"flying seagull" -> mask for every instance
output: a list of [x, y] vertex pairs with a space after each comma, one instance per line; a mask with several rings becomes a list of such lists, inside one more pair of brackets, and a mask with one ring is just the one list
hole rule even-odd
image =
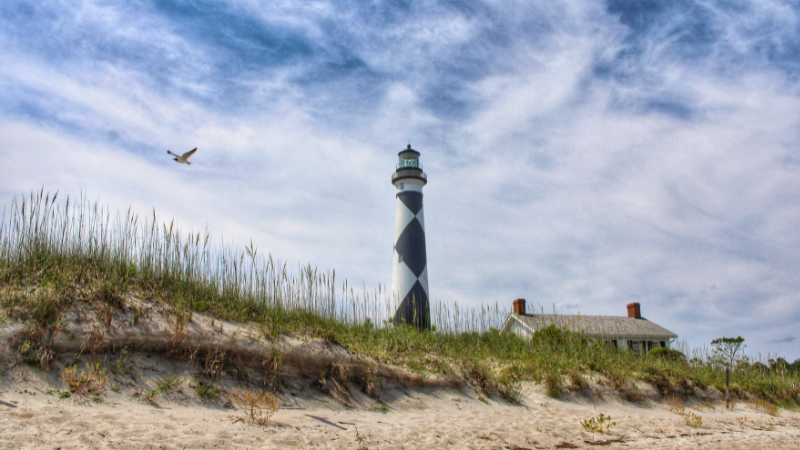
[[188, 165], [192, 165], [191, 164], [188, 160], [188, 158], [192, 156], [197, 150], [197, 147], [192, 150], [187, 152], [180, 156], [168, 150], [167, 153], [173, 156], [175, 156], [174, 161], [178, 162], [179, 163], [184, 163]]

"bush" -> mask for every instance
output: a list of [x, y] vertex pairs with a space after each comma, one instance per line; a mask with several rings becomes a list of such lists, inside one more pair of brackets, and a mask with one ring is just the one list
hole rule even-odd
[[770, 371], [769, 367], [764, 364], [760, 362], [755, 362], [755, 363], [751, 365], [748, 369], [752, 372], [754, 372], [760, 374], [760, 375], [764, 375], [770, 372]]
[[535, 332], [531, 340], [531, 342], [537, 345], [548, 345], [552, 347], [563, 347], [569, 344], [579, 348], [589, 347], [590, 343], [589, 339], [582, 335], [559, 328], [553, 323], [547, 327]]
[[660, 347], [652, 349], [649, 353], [650, 356], [664, 359], [670, 361], [687, 363], [686, 356], [680, 351], [664, 347]]

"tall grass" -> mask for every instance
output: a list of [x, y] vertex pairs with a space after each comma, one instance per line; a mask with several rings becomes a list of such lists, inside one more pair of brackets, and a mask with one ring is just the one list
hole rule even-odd
[[[564, 388], [562, 374], [579, 381], [582, 373], [591, 372], [602, 374], [612, 386], [636, 400], [638, 394], [632, 380], [647, 379], [665, 392], [672, 390], [690, 394], [698, 387], [724, 385], [724, 372], [706, 349], [690, 349], [683, 343], [678, 348], [691, 359], [686, 362], [616, 350], [555, 328], [537, 333], [531, 341], [498, 332], [509, 313], [499, 306], [465, 307], [457, 303], [433, 302], [430, 312], [434, 331], [419, 332], [410, 327], [388, 325], [392, 316], [390, 292], [380, 285], [375, 289], [355, 288], [345, 280], [337, 280], [335, 271], [321, 271], [307, 264], [294, 271], [270, 254], [260, 254], [251, 242], [243, 251], [226, 244], [214, 245], [207, 231], [183, 233], [173, 222], [162, 224], [155, 212], [143, 218], [129, 209], [123, 215], [80, 197], [77, 202], [39, 191], [13, 201], [0, 221], [0, 313], [33, 323], [31, 340], [44, 339], [72, 300], [74, 289], [88, 290], [111, 303], [123, 293], [164, 301], [180, 309], [205, 313], [221, 319], [258, 322], [268, 333], [304, 333], [332, 339], [350, 350], [386, 362], [405, 364], [412, 370], [474, 380], [487, 395], [499, 383], [508, 398], [518, 397], [509, 387], [521, 380], [546, 381], [554, 396]], [[800, 374], [763, 370], [748, 362], [732, 373], [734, 393], [749, 393], [784, 404], [800, 403]], [[13, 292], [34, 287], [48, 295], [27, 297]], [[46, 350], [35, 356], [45, 361]]]
[[[184, 235], [174, 223], [161, 223], [155, 211], [144, 220], [129, 208], [123, 215], [82, 197], [77, 201], [57, 202], [58, 194], [50, 195], [42, 190], [25, 198], [13, 200], [9, 211], [4, 210], [0, 231], [0, 259], [13, 268], [16, 276], [37, 274], [45, 279], [32, 281], [67, 282], [73, 274], [81, 281], [91, 272], [93, 282], [105, 282], [127, 287], [146, 285], [152, 289], [163, 289], [173, 297], [183, 297], [195, 307], [220, 312], [219, 302], [231, 318], [247, 315], [244, 310], [266, 308], [271, 311], [300, 312], [351, 326], [370, 324], [381, 327], [392, 317], [390, 292], [381, 285], [371, 291], [364, 286], [357, 290], [345, 280], [338, 283], [335, 270], [325, 272], [309, 265], [299, 267], [297, 271], [288, 270], [286, 263], [258, 252], [252, 243], [241, 251], [229, 245], [214, 246], [208, 232], [190, 232]], [[433, 301], [431, 309], [432, 323], [440, 333], [484, 332], [501, 326], [509, 312], [498, 306], [473, 308]]]

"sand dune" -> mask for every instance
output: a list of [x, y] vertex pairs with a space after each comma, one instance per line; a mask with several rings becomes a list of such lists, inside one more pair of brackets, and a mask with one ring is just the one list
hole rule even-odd
[[[73, 308], [65, 314], [65, 324], [49, 343], [55, 354], [47, 372], [22, 363], [16, 350], [26, 331], [20, 322], [8, 321], [0, 325], [0, 449], [39, 448], [197, 449], [296, 448], [367, 449], [551, 449], [555, 448], [738, 449], [800, 449], [800, 413], [783, 410], [775, 417], [740, 401], [731, 412], [722, 410], [718, 392], [701, 392], [703, 401], [687, 399], [686, 410], [703, 417], [700, 428], [689, 427], [678, 413], [672, 412], [653, 386], [638, 386], [643, 398], [638, 402], [624, 401], [596, 376], [584, 393], [566, 393], [558, 400], [547, 397], [541, 384], [525, 383], [521, 405], [511, 405], [495, 395], [484, 400], [473, 386], [432, 378], [422, 379], [400, 367], [377, 364], [320, 338], [281, 336], [271, 342], [245, 326], [212, 320], [197, 313], [184, 328], [176, 328], [166, 307], [155, 305], [136, 322], [124, 311], [115, 315], [102, 332], [91, 312]], [[58, 396], [67, 389], [60, 375], [64, 367], [73, 364], [99, 363], [112, 368], [123, 346], [131, 349], [132, 373], [109, 374], [107, 388], [98, 396]], [[281, 407], [267, 427], [244, 420], [244, 412], [237, 409], [232, 395], [241, 384], [263, 385], [272, 379], [279, 380], [276, 385]], [[605, 434], [587, 432], [580, 422], [602, 414], [610, 416], [617, 425]], [[202, 377], [213, 377], [220, 394], [218, 399], [203, 399], [194, 388]], [[376, 393], [368, 397], [357, 381], [365, 366], [374, 367]], [[340, 387], [319, 371], [337, 365], [350, 371]], [[213, 375], [209, 357], [219, 350], [226, 350], [228, 368]], [[148, 398], [160, 378], [177, 375], [181, 382]], [[280, 365], [271, 369], [268, 355], [281, 353]]]

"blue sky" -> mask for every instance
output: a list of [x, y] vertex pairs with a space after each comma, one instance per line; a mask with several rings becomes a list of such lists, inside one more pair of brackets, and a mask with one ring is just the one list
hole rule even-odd
[[[425, 198], [430, 288], [434, 300], [474, 305], [510, 302], [517, 297], [568, 313], [624, 315], [626, 302], [640, 301], [644, 315], [680, 335], [692, 346], [702, 346], [719, 336], [743, 335], [749, 351], [800, 357], [800, 233], [800, 4], [797, 0], [719, 1], [332, 1], [4, 1], [0, 8], [0, 198], [6, 206], [14, 196], [42, 188], [75, 196], [82, 191], [108, 205], [173, 218], [185, 229], [204, 229], [240, 245], [250, 243], [293, 264], [310, 263], [367, 286], [390, 285], [395, 189], [389, 184], [398, 153], [409, 141], [420, 153], [429, 178]], [[175, 165], [164, 151], [182, 152], [199, 146], [192, 167]]]

